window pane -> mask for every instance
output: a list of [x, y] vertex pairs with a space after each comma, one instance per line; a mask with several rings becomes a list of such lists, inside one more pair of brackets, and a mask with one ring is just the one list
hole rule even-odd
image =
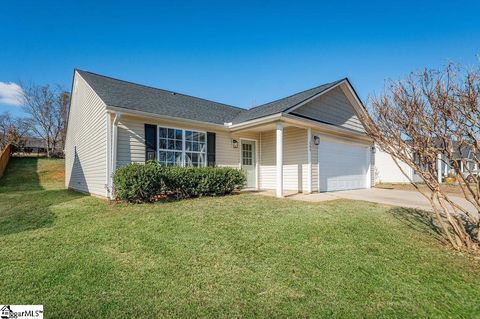
[[186, 151], [192, 151], [193, 149], [193, 147], [192, 142], [186, 142]]
[[190, 140], [191, 142], [192, 138], [192, 131], [186, 131], [186, 140]]
[[166, 161], [166, 152], [162, 151], [160, 151], [159, 154], [159, 162], [161, 162], [161, 163]]
[[175, 148], [175, 141], [173, 140], [168, 140], [168, 149], [170, 150], [174, 150]]
[[199, 166], [205, 166], [205, 154], [199, 154], [198, 163], [199, 161]]
[[176, 165], [181, 166], [182, 164], [182, 153], [180, 152], [176, 152], [175, 155], [175, 159]]
[[167, 143], [166, 139], [161, 138], [159, 141], [159, 148], [162, 149], [166, 149], [167, 147]]
[[174, 152], [167, 152], [167, 162], [169, 163], [173, 163], [174, 161]]
[[174, 129], [170, 129], [169, 127], [168, 132], [168, 138], [173, 139], [175, 135], [174, 133], [175, 131]]
[[198, 152], [199, 150], [199, 146], [197, 142], [193, 142], [193, 149], [192, 147], [193, 151]]
[[200, 142], [204, 142], [206, 141], [206, 137], [205, 135], [207, 134], [203, 133], [200, 133], [199, 140]]
[[159, 137], [163, 138], [167, 137], [167, 129], [165, 128], [160, 127], [159, 130]]
[[182, 140], [182, 130], [175, 130], [175, 138], [178, 140]]
[[185, 161], [185, 165], [188, 166], [192, 166], [191, 153], [186, 153], [185, 156], [186, 154]]
[[199, 139], [199, 133], [197, 132], [193, 132], [193, 141], [198, 141]]
[[180, 150], [181, 152], [182, 148], [182, 141], [176, 140], [175, 143], [175, 148], [176, 150]]

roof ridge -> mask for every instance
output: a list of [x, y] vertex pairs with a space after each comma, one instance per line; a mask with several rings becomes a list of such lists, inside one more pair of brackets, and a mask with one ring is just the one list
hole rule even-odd
[[267, 105], [272, 103], [277, 102], [281, 100], [287, 99], [294, 96], [304, 93], [308, 91], [316, 89], [323, 86], [330, 86], [339, 83], [343, 81], [348, 78], [342, 78], [342, 79], [335, 81], [326, 83], [307, 89], [300, 91], [284, 97], [280, 98], [274, 100], [257, 106], [247, 109], [248, 111]]
[[247, 111], [247, 109], [220, 102], [215, 101], [186, 94], [173, 91], [142, 84], [137, 83], [104, 75], [89, 71], [83, 70], [76, 68], [74, 70], [80, 73], [87, 73], [92, 75], [101, 77], [129, 84], [143, 87], [151, 89], [157, 90], [176, 95], [181, 95], [187, 97], [205, 101], [223, 105], [225, 106], [243, 111]]

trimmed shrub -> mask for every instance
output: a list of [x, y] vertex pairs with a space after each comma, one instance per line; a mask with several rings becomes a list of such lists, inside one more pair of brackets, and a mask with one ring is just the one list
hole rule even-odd
[[237, 169], [217, 167], [202, 167], [198, 168], [190, 167], [164, 167], [163, 172], [165, 190], [171, 193], [178, 198], [185, 198], [203, 196], [216, 196], [230, 194], [236, 189], [242, 188], [245, 184], [246, 178], [243, 172]]
[[164, 167], [155, 162], [150, 162], [144, 165], [132, 163], [116, 170], [113, 178], [115, 190], [117, 198], [131, 202], [145, 202], [152, 201], [156, 195], [164, 195], [173, 196], [177, 198], [184, 198], [204, 196], [218, 196], [232, 193], [236, 189], [241, 189], [247, 181], [243, 171], [233, 168], [211, 167], [203, 167], [199, 168], [191, 167]]
[[133, 163], [117, 169], [113, 176], [113, 180], [115, 191], [117, 198], [131, 202], [147, 202], [152, 201], [154, 196], [160, 193], [162, 189], [162, 180], [161, 167], [155, 162], [152, 161], [145, 164]]

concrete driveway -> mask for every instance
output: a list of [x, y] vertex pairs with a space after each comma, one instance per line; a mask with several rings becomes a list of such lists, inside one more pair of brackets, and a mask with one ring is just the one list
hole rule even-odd
[[[431, 211], [432, 209], [429, 201], [418, 192], [414, 191], [393, 190], [389, 189], [372, 188], [368, 189], [353, 190], [324, 193], [314, 193], [306, 195], [301, 193], [293, 194], [286, 194], [286, 198], [297, 200], [312, 202], [319, 202], [340, 199], [360, 200], [396, 206], [419, 209]], [[473, 205], [463, 198], [457, 197], [451, 197], [453, 201], [465, 208], [474, 214], [476, 211]], [[263, 191], [258, 194], [264, 193]]]

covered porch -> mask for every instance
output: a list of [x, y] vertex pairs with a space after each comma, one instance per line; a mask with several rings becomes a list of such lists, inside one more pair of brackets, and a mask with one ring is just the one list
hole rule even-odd
[[[245, 172], [247, 176], [247, 188], [253, 190], [268, 190], [280, 198], [297, 193], [307, 194], [326, 190], [321, 185], [319, 158], [319, 150], [320, 140], [325, 138], [334, 137], [348, 141], [355, 141], [363, 143], [364, 147], [369, 148], [371, 142], [362, 135], [352, 137], [352, 133], [340, 128], [291, 115], [284, 114], [261, 121], [252, 121], [248, 123], [231, 127], [233, 139], [239, 149], [240, 155], [240, 166]], [[363, 170], [368, 170], [368, 177], [362, 188], [370, 187], [370, 165]]]

